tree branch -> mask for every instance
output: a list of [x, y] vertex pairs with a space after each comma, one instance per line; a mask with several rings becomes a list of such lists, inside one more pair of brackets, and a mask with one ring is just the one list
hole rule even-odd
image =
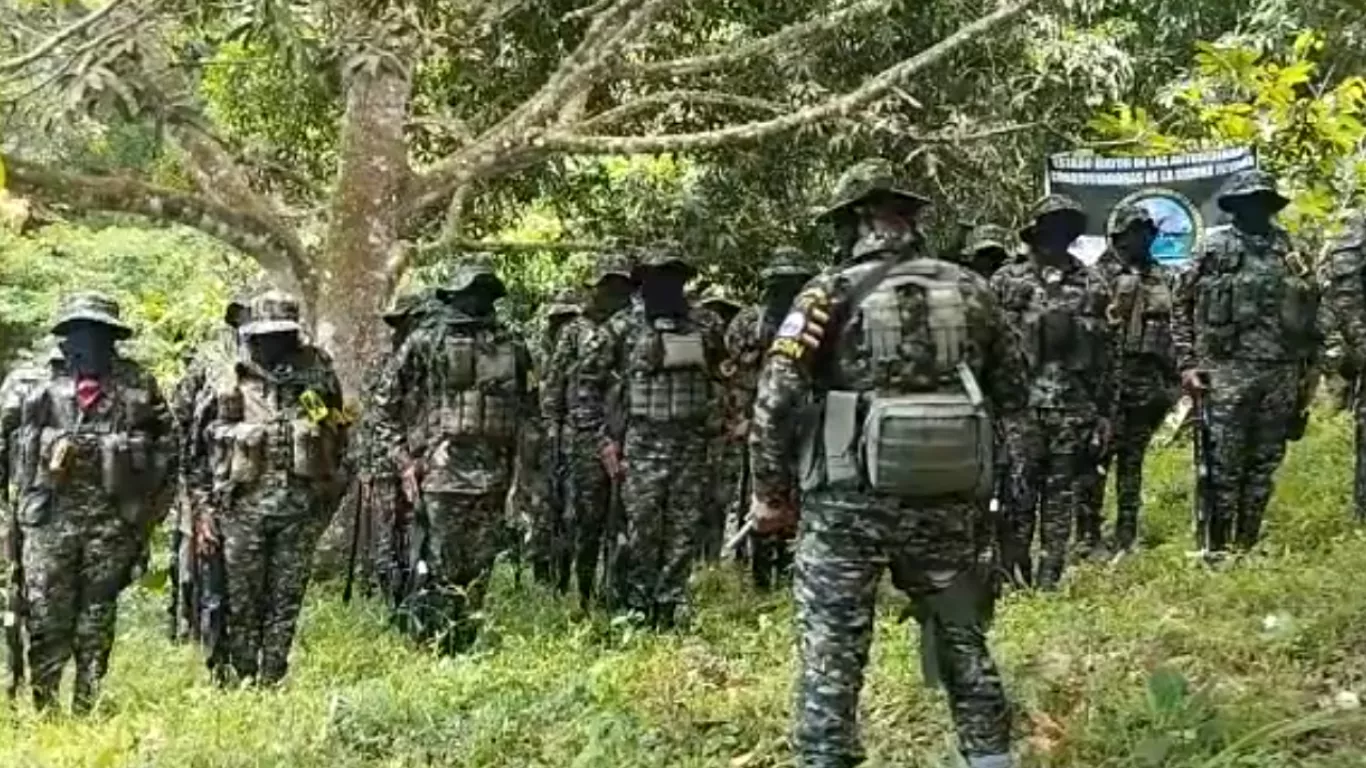
[[646, 95], [600, 113], [579, 123], [574, 127], [579, 131], [595, 129], [619, 122], [625, 118], [634, 116], [653, 107], [664, 106], [680, 103], [707, 104], [780, 114], [784, 109], [783, 105], [767, 100], [715, 91], [684, 89], [674, 89]]
[[20, 70], [43, 58], [67, 40], [77, 35], [106, 17], [127, 0], [111, 0], [106, 5], [90, 12], [76, 21], [53, 34], [26, 53], [0, 62], [0, 72], [9, 73]]
[[565, 131], [547, 131], [531, 143], [540, 150], [581, 154], [629, 154], [690, 151], [751, 142], [827, 120], [846, 117], [856, 109], [881, 96], [910, 76], [940, 62], [951, 53], [1018, 15], [1037, 0], [1017, 0], [975, 21], [919, 53], [877, 74], [853, 91], [772, 119], [735, 125], [704, 132], [642, 136], [580, 135]]
[[731, 43], [726, 50], [714, 53], [667, 60], [640, 63], [629, 68], [625, 75], [656, 79], [700, 74], [717, 70], [754, 58], [775, 53], [801, 38], [835, 29], [855, 17], [882, 11], [890, 5], [889, 0], [862, 0], [829, 13], [786, 26], [769, 35], [746, 42]]
[[306, 263], [306, 254], [294, 251], [294, 242], [268, 223], [252, 215], [219, 204], [199, 196], [125, 177], [84, 175], [60, 172], [16, 158], [5, 157], [8, 188], [17, 194], [32, 196], [87, 212], [121, 212], [185, 224], [213, 236], [255, 258], [270, 270], [289, 269], [293, 263]]

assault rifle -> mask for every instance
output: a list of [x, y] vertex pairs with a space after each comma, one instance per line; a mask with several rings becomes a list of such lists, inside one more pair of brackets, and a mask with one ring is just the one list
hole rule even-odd
[[1198, 552], [1204, 555], [1210, 551], [1211, 543], [1210, 528], [1214, 521], [1215, 509], [1213, 447], [1209, 400], [1207, 392], [1203, 390], [1193, 396], [1195, 423], [1194, 455], [1196, 467], [1196, 484], [1193, 517], [1196, 545]]
[[[23, 543], [16, 505], [10, 505], [7, 543], [5, 555], [9, 560], [9, 579], [6, 591], [6, 603], [3, 619], [7, 649], [9, 680], [7, 695], [11, 701], [15, 698], [26, 677], [25, 666], [25, 640], [24, 636], [26, 609], [24, 589], [24, 573], [22, 559]], [[8, 490], [0, 486], [0, 501], [7, 502]]]
[[345, 583], [342, 598], [344, 604], [349, 604], [352, 599], [363, 525], [367, 517], [368, 483], [366, 479], [358, 477], [355, 482], [353, 493], [353, 503], [354, 509], [352, 534], [349, 550]]

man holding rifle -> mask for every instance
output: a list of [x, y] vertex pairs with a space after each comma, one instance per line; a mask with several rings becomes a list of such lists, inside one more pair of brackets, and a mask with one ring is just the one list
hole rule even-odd
[[1204, 485], [1211, 497], [1201, 504], [1199, 546], [1207, 559], [1216, 560], [1231, 548], [1246, 552], [1258, 543], [1264, 513], [1272, 491], [1272, 476], [1284, 457], [1287, 441], [1301, 436], [1311, 391], [1306, 383], [1318, 342], [1316, 323], [1318, 292], [1310, 264], [1296, 249], [1288, 233], [1274, 223], [1274, 216], [1290, 202], [1277, 191], [1275, 178], [1263, 170], [1248, 170], [1231, 177], [1218, 196], [1218, 206], [1232, 217], [1232, 227], [1212, 233], [1181, 280], [1176, 297], [1174, 335], [1183, 388], [1201, 405], [1202, 463], [1207, 471]]

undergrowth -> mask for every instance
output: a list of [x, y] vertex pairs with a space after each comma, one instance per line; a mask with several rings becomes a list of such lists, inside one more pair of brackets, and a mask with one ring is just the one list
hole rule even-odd
[[[89, 719], [37, 718], [24, 703], [0, 721], [0, 766], [254, 767], [441, 766], [764, 768], [791, 764], [786, 745], [793, 673], [792, 607], [786, 596], [754, 595], [738, 574], [723, 567], [698, 574], [696, 619], [687, 633], [641, 634], [601, 617], [577, 618], [572, 604], [499, 571], [483, 640], [468, 657], [440, 661], [387, 631], [379, 604], [342, 605], [333, 587], [312, 589], [288, 681], [281, 689], [220, 691], [209, 684], [196, 650], [167, 643], [160, 595], [136, 590], [125, 601], [113, 666], [97, 713]], [[1357, 694], [1366, 695], [1366, 536], [1349, 521], [1352, 439], [1346, 416], [1319, 416], [1280, 472], [1264, 552], [1225, 571], [1210, 572], [1189, 560], [1190, 448], [1181, 444], [1156, 451], [1149, 464], [1145, 550], [1114, 565], [1078, 565], [1060, 595], [1009, 595], [999, 610], [992, 641], [1017, 710], [1018, 748], [1023, 766], [1110, 768], [1334, 768], [1366, 765], [1366, 720]], [[899, 623], [902, 599], [889, 589], [884, 597], [862, 717], [872, 765], [923, 768], [958, 765], [942, 695], [921, 684], [914, 623]]]

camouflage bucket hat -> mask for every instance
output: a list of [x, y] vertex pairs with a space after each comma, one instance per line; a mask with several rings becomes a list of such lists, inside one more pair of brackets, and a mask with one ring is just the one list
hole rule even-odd
[[992, 249], [998, 249], [1007, 253], [1011, 251], [1013, 238], [1010, 232], [1004, 227], [989, 224], [975, 226], [968, 234], [963, 250], [964, 255], [974, 255]]
[[384, 321], [390, 328], [395, 328], [419, 312], [424, 301], [424, 297], [417, 292], [399, 295], [394, 301], [389, 309], [380, 315]]
[[735, 310], [741, 309], [741, 305], [718, 288], [712, 287], [703, 293], [700, 303], [704, 306], [708, 306], [717, 305]]
[[802, 264], [802, 253], [798, 249], [788, 246], [783, 246], [774, 250], [768, 263], [762, 271], [760, 275], [763, 280], [770, 280], [783, 277], [793, 277], [810, 278], [815, 276], [815, 271]]
[[690, 278], [696, 275], [696, 271], [683, 254], [681, 248], [673, 243], [653, 246], [647, 250], [645, 257], [634, 271], [636, 277], [671, 266], [681, 268]]
[[1086, 227], [1087, 219], [1085, 211], [1079, 203], [1067, 196], [1058, 194], [1051, 194], [1038, 201], [1031, 210], [1028, 224], [1020, 232], [1021, 239], [1027, 242], [1032, 241], [1036, 228], [1046, 218], [1055, 217], [1071, 219], [1079, 233], [1084, 232]]
[[1116, 235], [1138, 226], [1143, 226], [1153, 231], [1157, 231], [1157, 225], [1150, 214], [1145, 208], [1135, 205], [1124, 205], [1117, 208], [1111, 216], [1107, 229], [1109, 235]]
[[594, 266], [593, 279], [593, 285], [598, 285], [614, 275], [631, 281], [633, 274], [633, 267], [630, 257], [623, 253], [608, 253], [600, 256]]
[[1279, 212], [1291, 202], [1279, 192], [1275, 177], [1269, 172], [1259, 169], [1249, 169], [1235, 174], [1227, 180], [1218, 193], [1217, 201], [1221, 210], [1228, 211], [1227, 202], [1233, 199], [1258, 196], [1266, 196], [1272, 198], [1274, 210]]
[[51, 330], [52, 335], [63, 336], [68, 333], [72, 324], [79, 322], [92, 322], [113, 328], [117, 339], [127, 339], [133, 335], [133, 329], [122, 321], [120, 307], [116, 300], [104, 294], [96, 292], [81, 292], [65, 297]]
[[817, 214], [816, 221], [827, 220], [847, 210], [855, 204], [873, 197], [890, 197], [900, 199], [916, 207], [926, 207], [932, 203], [928, 198], [898, 187], [892, 163], [880, 158], [874, 158], [857, 163], [845, 171], [837, 181], [831, 202]]
[[484, 253], [463, 258], [457, 265], [452, 279], [448, 284], [437, 289], [439, 298], [445, 299], [468, 290], [483, 280], [493, 292], [495, 300], [506, 296], [506, 287], [494, 268], [490, 258]]
[[298, 333], [302, 331], [300, 320], [301, 312], [300, 303], [294, 296], [281, 291], [271, 290], [257, 296], [252, 300], [248, 310], [249, 321], [240, 328], [240, 333], [246, 336], [253, 336], [277, 333]]
[[575, 316], [581, 313], [581, 307], [577, 295], [571, 290], [561, 290], [553, 296], [547, 307], [547, 317], [551, 319], [570, 317]]

